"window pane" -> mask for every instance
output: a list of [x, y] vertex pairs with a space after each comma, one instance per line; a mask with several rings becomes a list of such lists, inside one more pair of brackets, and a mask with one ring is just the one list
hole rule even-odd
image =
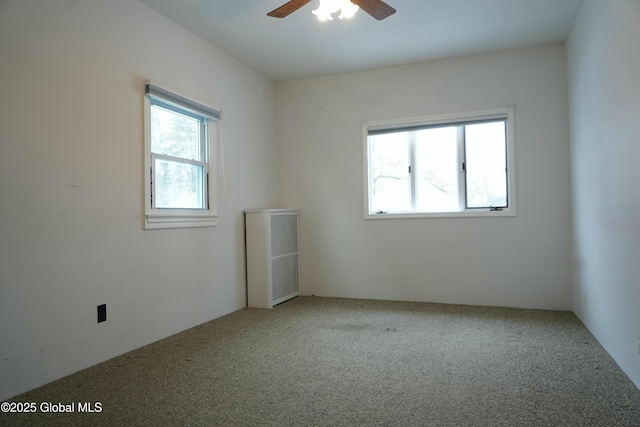
[[370, 212], [403, 212], [411, 210], [411, 204], [410, 183], [408, 170], [409, 164], [409, 141], [407, 132], [383, 134], [368, 137], [370, 180]]
[[466, 168], [467, 208], [494, 207], [507, 207], [506, 143], [506, 122], [498, 122], [470, 125], [466, 126]]
[[458, 169], [460, 164], [458, 160], [458, 131], [456, 127], [442, 127], [415, 131], [416, 152], [415, 156], [416, 176], [416, 210], [423, 212], [452, 212], [460, 210], [460, 201], [458, 189]]
[[156, 105], [151, 105], [151, 151], [155, 153], [188, 159], [192, 160], [205, 161], [201, 139], [200, 131], [201, 120], [166, 109]]
[[205, 203], [205, 192], [203, 187], [204, 179], [202, 166], [169, 161], [162, 159], [155, 159], [155, 163], [154, 167], [155, 173], [154, 199], [156, 208], [204, 209], [206, 208]]

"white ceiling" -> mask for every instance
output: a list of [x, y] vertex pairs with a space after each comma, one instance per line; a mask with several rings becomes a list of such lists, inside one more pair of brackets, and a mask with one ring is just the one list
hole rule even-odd
[[267, 13], [285, 3], [288, 0], [139, 0], [145, 4], [268, 77], [276, 81], [356, 71], [443, 58], [565, 41], [582, 0], [384, 0], [397, 9], [397, 13], [382, 21], [377, 21], [360, 9], [352, 20], [319, 22], [311, 12], [319, 2], [315, 0], [283, 19], [268, 17]]

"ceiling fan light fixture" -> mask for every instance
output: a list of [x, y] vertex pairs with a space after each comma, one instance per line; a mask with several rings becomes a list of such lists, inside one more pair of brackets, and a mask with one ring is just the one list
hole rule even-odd
[[351, 18], [356, 13], [360, 6], [354, 4], [349, 0], [319, 0], [320, 2], [319, 7], [311, 12], [317, 16], [320, 21], [334, 20], [332, 15], [340, 11], [339, 19]]

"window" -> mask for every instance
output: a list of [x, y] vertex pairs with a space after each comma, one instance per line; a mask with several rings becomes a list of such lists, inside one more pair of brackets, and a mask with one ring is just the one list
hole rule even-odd
[[220, 118], [220, 112], [148, 81], [145, 84], [145, 229], [214, 226], [216, 218], [215, 179], [215, 150]]
[[369, 123], [364, 125], [365, 191], [365, 218], [431, 217], [454, 216], [515, 216], [515, 204], [513, 162], [513, 113], [511, 109], [504, 109], [472, 113], [414, 119], [398, 122], [383, 122]]

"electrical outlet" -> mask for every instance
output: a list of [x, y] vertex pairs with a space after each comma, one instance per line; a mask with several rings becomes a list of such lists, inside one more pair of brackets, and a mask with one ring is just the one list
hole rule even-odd
[[104, 322], [107, 320], [106, 315], [106, 304], [102, 304], [97, 306], [97, 322], [99, 323]]
[[585, 307], [588, 306], [588, 293], [589, 292], [585, 291], [583, 293], [583, 304]]
[[638, 352], [640, 355], [640, 336], [638, 339]]

